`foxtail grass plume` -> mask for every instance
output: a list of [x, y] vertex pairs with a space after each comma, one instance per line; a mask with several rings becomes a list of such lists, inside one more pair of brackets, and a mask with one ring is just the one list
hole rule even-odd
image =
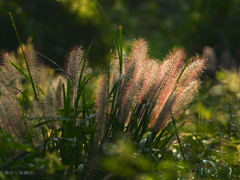
[[[27, 121], [23, 119], [40, 117], [47, 116], [58, 116], [54, 107], [54, 104], [57, 104], [57, 97], [53, 95], [52, 89], [50, 87], [45, 93], [45, 89], [42, 88], [42, 83], [46, 83], [46, 79], [51, 79], [46, 72], [43, 64], [39, 59], [36, 54], [31, 45], [27, 45], [25, 49], [26, 49], [26, 56], [30, 71], [31, 75], [32, 75], [33, 83], [37, 91], [38, 101], [33, 98], [29, 97], [27, 98], [31, 105], [27, 105], [27, 100], [25, 98], [24, 104], [20, 103], [20, 98], [21, 92], [26, 94], [26, 88], [22, 85], [26, 86], [23, 81], [29, 75], [23, 76], [16, 68], [15, 69], [11, 63], [14, 63], [18, 68], [23, 67], [23, 72], [25, 66], [21, 60], [16, 58], [14, 53], [10, 53], [3, 51], [1, 54], [1, 64], [2, 64], [0, 72], [0, 89], [1, 93], [0, 100], [0, 127], [5, 133], [10, 134], [18, 141], [24, 141], [27, 134], [31, 133], [35, 145], [40, 144], [42, 138], [40, 129], [38, 128], [34, 130], [33, 126], [39, 122], [37, 120]], [[45, 97], [39, 95], [46, 95]], [[58, 104], [61, 105], [61, 101]], [[57, 92], [59, 93], [59, 89]]]
[[132, 52], [131, 52], [129, 57], [126, 58], [126, 61], [124, 61], [125, 73], [126, 78], [124, 78], [121, 89], [119, 90], [119, 94], [118, 103], [120, 106], [117, 116], [117, 120], [122, 123], [128, 122], [131, 115], [132, 108], [135, 106], [138, 101], [138, 95], [140, 95], [140, 92], [142, 87], [140, 87], [141, 80], [143, 76], [142, 72], [144, 71], [144, 63], [147, 58], [147, 42], [142, 39], [137, 40], [139, 41], [134, 41], [134, 43], [132, 47]]
[[[193, 58], [192, 62], [189, 63], [179, 80], [177, 80], [185, 64], [186, 54], [183, 48], [174, 48], [162, 62], [157, 61], [150, 58], [147, 53], [147, 43], [144, 39], [140, 38], [134, 42], [129, 58], [128, 56], [124, 65], [123, 64], [125, 74], [121, 75], [128, 78], [124, 78], [123, 83], [119, 90], [118, 103], [119, 107], [116, 119], [121, 123], [127, 123], [130, 119], [132, 110], [137, 103], [147, 104], [152, 99], [152, 104], [150, 105], [152, 109], [150, 116], [151, 116], [151, 121], [149, 125], [152, 129], [153, 132], [158, 132], [165, 127], [171, 118], [172, 114], [176, 119], [182, 113], [185, 106], [192, 100], [197, 88], [200, 84], [200, 77], [205, 69], [207, 60], [206, 58], [197, 56]], [[120, 75], [119, 69], [116, 65], [112, 67], [111, 74], [115, 79], [109, 81], [116, 83], [116, 72]]]
[[[71, 83], [71, 97], [75, 97], [76, 95], [78, 82], [80, 75], [81, 72], [84, 64], [84, 58], [83, 60], [84, 52], [81, 46], [76, 46], [68, 53], [67, 58], [64, 64], [65, 70], [67, 74], [70, 78], [72, 82]], [[72, 98], [71, 108], [73, 108], [74, 100], [74, 98]], [[85, 74], [86, 70], [87, 63], [86, 63], [84, 68], [83, 71]]]
[[96, 107], [97, 107], [96, 111], [97, 127], [96, 142], [97, 143], [94, 143], [99, 145], [100, 142], [103, 138], [106, 132], [106, 128], [108, 125], [106, 113], [107, 113], [108, 103], [108, 98], [109, 94], [108, 87], [108, 74], [106, 73], [102, 73], [99, 77], [99, 87], [97, 93], [98, 95], [96, 99]]

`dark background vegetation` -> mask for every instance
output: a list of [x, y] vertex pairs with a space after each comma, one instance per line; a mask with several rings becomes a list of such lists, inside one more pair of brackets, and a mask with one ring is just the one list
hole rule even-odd
[[[207, 45], [214, 49], [218, 57], [221, 51], [228, 49], [232, 57], [238, 61], [240, 56], [239, 40], [240, 24], [240, 0], [234, 0], [223, 1], [215, 0], [153, 0], [149, 1], [145, 0], [140, 1], [134, 0], [130, 0], [126, 1], [120, 0], [113, 1], [109, 0], [16, 0], [0, 0], [0, 49], [10, 50], [8, 51], [16, 50], [18, 46], [18, 42], [9, 15], [9, 11], [13, 15], [22, 42], [26, 43], [28, 38], [33, 37], [32, 42], [38, 51], [57, 62], [62, 66], [67, 52], [75, 45], [81, 44], [86, 49], [93, 40], [93, 45], [89, 57], [91, 67], [96, 68], [97, 67], [104, 68], [107, 62], [110, 49], [115, 49], [114, 42], [111, 34], [103, 14], [97, 4], [98, 3], [102, 6], [109, 19], [117, 35], [119, 25], [123, 26], [123, 41], [125, 50], [129, 49], [131, 42], [140, 36], [145, 38], [149, 41], [150, 47], [150, 54], [156, 58], [162, 58], [175, 46], [184, 46], [189, 55], [202, 54], [203, 47]], [[47, 64], [51, 65], [48, 61]]]

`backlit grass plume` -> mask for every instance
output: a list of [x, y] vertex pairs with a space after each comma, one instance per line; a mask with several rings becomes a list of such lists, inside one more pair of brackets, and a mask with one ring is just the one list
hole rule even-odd
[[[197, 88], [200, 84], [199, 78], [204, 71], [207, 59], [196, 56], [184, 70], [182, 74], [181, 73], [185, 64], [186, 54], [182, 48], [174, 48], [165, 59], [161, 62], [151, 59], [147, 54], [147, 43], [144, 39], [140, 38], [134, 42], [130, 55], [123, 62], [124, 74], [120, 75], [118, 64], [114, 61], [119, 61], [116, 57], [114, 60], [111, 71], [111, 77], [110, 81], [116, 86], [118, 82], [117, 76], [122, 78], [122, 83], [119, 83], [118, 98], [116, 105], [111, 107], [116, 109], [111, 112], [116, 112], [115, 116], [117, 121], [124, 124], [129, 122], [129, 120], [133, 119], [132, 112], [137, 104], [145, 104], [149, 106], [148, 116], [150, 120], [148, 125], [152, 130], [153, 132], [157, 133], [166, 126], [171, 118], [171, 113], [175, 119], [181, 114], [184, 108], [192, 99], [196, 92]], [[97, 113], [100, 114], [98, 111], [104, 109], [97, 109]], [[142, 120], [138, 119], [138, 124]], [[178, 79], [180, 75], [180, 73], [182, 78]], [[101, 92], [97, 95], [100, 95], [104, 92]], [[151, 104], [148, 103], [151, 99]]]
[[[2, 51], [2, 66], [0, 72], [0, 126], [4, 133], [10, 134], [19, 142], [29, 143], [35, 147], [39, 145], [35, 156], [43, 157], [48, 152], [57, 152], [62, 164], [68, 165], [72, 172], [81, 172], [89, 179], [95, 179], [99, 174], [102, 178], [108, 174], [103, 171], [102, 163], [105, 157], [122, 155], [123, 158], [119, 158], [120, 163], [125, 158], [118, 146], [123, 136], [126, 141], [133, 142], [138, 148], [134, 153], [130, 152], [128, 158], [141, 155], [143, 148], [148, 148], [147, 153], [153, 154], [151, 147], [157, 144], [156, 140], [161, 134], [171, 119], [177, 119], [181, 114], [186, 106], [193, 98], [200, 83], [199, 78], [205, 69], [206, 59], [198, 56], [194, 57], [185, 64], [186, 54], [182, 48], [174, 48], [162, 62], [152, 59], [148, 54], [147, 42], [142, 38], [135, 40], [129, 55], [124, 54], [120, 55], [121, 50], [116, 52], [110, 60], [108, 70], [100, 73], [95, 98], [86, 98], [87, 85], [94, 75], [88, 76], [86, 69], [88, 52], [91, 46], [84, 52], [81, 46], [74, 47], [69, 53], [63, 69], [50, 59], [63, 73], [54, 78], [49, 78], [48, 85], [44, 84], [49, 75], [40, 61], [37, 55], [41, 54], [34, 51], [31, 45], [26, 51], [26, 61], [29, 67], [28, 75], [24, 65], [16, 61], [15, 55]], [[175, 132], [172, 131], [169, 140], [173, 137]], [[136, 167], [130, 162], [129, 168]], [[147, 134], [147, 142], [143, 141]], [[31, 91], [35, 96], [29, 95]], [[25, 83], [20, 81], [24, 79]]]
[[[36, 89], [36, 94], [39, 100], [33, 99], [28, 98], [30, 89], [29, 86], [29, 81], [30, 79], [25, 70], [21, 54], [16, 57], [14, 53], [10, 53], [3, 51], [1, 54], [1, 58], [2, 64], [0, 72], [0, 89], [1, 93], [0, 100], [0, 126], [5, 133], [10, 134], [18, 141], [21, 142], [25, 141], [29, 133], [32, 133], [35, 143], [36, 144], [40, 143], [39, 138], [41, 136], [41, 132], [37, 131], [33, 132], [33, 126], [38, 122], [36, 121], [27, 122], [23, 120], [26, 118], [32, 118], [44, 116], [49, 114], [49, 112], [53, 113], [52, 106], [48, 103], [51, 101], [45, 101], [43, 97], [39, 95], [45, 95], [45, 89], [40, 87], [43, 87], [43, 83], [46, 83], [46, 68], [39, 60], [39, 59], [35, 53], [31, 44], [25, 47], [26, 53], [26, 57], [32, 77], [33, 83]], [[45, 99], [51, 99], [49, 96], [49, 92], [48, 91]]]
[[97, 106], [96, 113], [96, 118], [98, 122], [97, 124], [97, 128], [96, 139], [95, 138], [97, 145], [103, 138], [105, 134], [106, 136], [106, 128], [108, 127], [107, 116], [108, 97], [109, 96], [108, 89], [108, 77], [107, 79], [108, 74], [104, 73], [106, 74], [101, 74], [99, 77], [99, 86], [97, 94], [96, 105]]
[[[84, 57], [84, 52], [81, 46], [75, 46], [68, 54], [64, 66], [65, 64], [65, 70], [67, 74], [70, 78], [72, 82], [71, 85], [71, 97], [75, 97], [76, 95], [78, 82], [82, 68], [83, 68], [84, 62], [83, 55]], [[72, 98], [71, 107], [72, 109], [73, 107], [73, 103], [74, 98]], [[86, 67], [84, 70], [85, 73], [86, 69]], [[87, 66], [87, 64], [84, 65]]]
[[[92, 165], [96, 169], [99, 167], [94, 159], [99, 159], [99, 154], [104, 153], [109, 154], [114, 154], [114, 152], [109, 153], [108, 146], [108, 142], [114, 142], [122, 137], [122, 133], [126, 133], [130, 140], [136, 143], [144, 142], [143, 139], [148, 134], [147, 140], [144, 146], [149, 148], [148, 152], [151, 154], [151, 146], [156, 145], [161, 137], [161, 133], [169, 123], [172, 118], [177, 119], [181, 114], [187, 105], [193, 98], [200, 83], [200, 78], [205, 68], [207, 59], [196, 56], [186, 62], [186, 54], [182, 48], [174, 48], [162, 62], [150, 58], [147, 52], [147, 43], [144, 39], [140, 38], [134, 41], [130, 55], [123, 54], [122, 70], [119, 65], [120, 57], [117, 51], [113, 56], [113, 60], [109, 64], [109, 71], [100, 75], [100, 83], [98, 87], [96, 102], [96, 118], [97, 122], [95, 140], [94, 146], [98, 153], [92, 151]], [[93, 177], [98, 175], [95, 169]], [[172, 134], [178, 133], [173, 129]], [[114, 172], [118, 172], [117, 168]], [[149, 131], [152, 132], [149, 136]]]

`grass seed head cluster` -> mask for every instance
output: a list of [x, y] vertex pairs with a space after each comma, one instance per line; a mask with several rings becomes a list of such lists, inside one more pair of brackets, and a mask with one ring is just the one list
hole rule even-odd
[[[120, 61], [118, 52], [116, 52], [110, 62], [108, 71], [100, 73], [96, 96], [87, 103], [85, 95], [85, 85], [88, 84], [91, 77], [86, 71], [87, 64], [86, 55], [80, 46], [76, 46], [68, 53], [65, 65], [65, 69], [60, 69], [63, 73], [55, 77], [43, 72], [48, 72], [39, 59], [39, 53], [35, 52], [32, 46], [26, 47], [26, 60], [29, 67], [29, 74], [25, 73], [27, 71], [23, 64], [18, 62], [14, 54], [3, 52], [1, 58], [2, 64], [0, 76], [1, 97], [0, 98], [0, 126], [4, 133], [10, 134], [19, 142], [25, 142], [44, 146], [42, 153], [46, 152], [46, 146], [48, 146], [48, 151], [57, 152], [53, 149], [59, 149], [58, 155], [64, 165], [68, 164], [73, 168], [86, 161], [87, 156], [89, 168], [85, 167], [90, 173], [92, 179], [100, 173], [95, 169], [100, 168], [101, 155], [107, 152], [103, 147], [108, 147], [108, 143], [119, 142], [120, 135], [125, 133], [128, 140], [138, 143], [142, 142], [146, 134], [150, 132], [154, 135], [146, 142], [155, 143], [155, 138], [168, 124], [171, 118], [177, 119], [181, 114], [186, 106], [192, 99], [200, 83], [199, 78], [204, 71], [207, 59], [197, 56], [185, 67], [186, 54], [182, 48], [176, 48], [172, 50], [162, 62], [149, 58], [147, 43], [142, 37], [134, 41], [131, 51], [129, 55], [124, 55], [122, 69], [118, 62]], [[30, 98], [31, 87], [31, 83], [35, 93], [35, 98]], [[24, 83], [19, 80], [26, 78], [27, 83]], [[46, 86], [46, 79], [49, 79], [50, 83]], [[78, 143], [78, 147], [74, 146]], [[47, 145], [49, 143], [53, 145]]]
[[[153, 132], [158, 132], [165, 127], [171, 118], [171, 112], [175, 119], [181, 114], [184, 108], [192, 99], [197, 90], [197, 88], [200, 84], [200, 80], [199, 78], [205, 69], [207, 58], [194, 57], [192, 61], [186, 68], [178, 82], [177, 80], [184, 66], [186, 55], [182, 48], [174, 48], [165, 59], [161, 62], [149, 58], [147, 51], [147, 43], [144, 39], [140, 38], [134, 41], [132, 49], [130, 54], [123, 63], [123, 75], [119, 71], [118, 56], [117, 54], [113, 60], [110, 75], [110, 80], [106, 80], [109, 76], [103, 73], [100, 77], [101, 81], [96, 101], [97, 107], [102, 107], [97, 109], [97, 114], [105, 114], [99, 111], [106, 111], [106, 107], [108, 106], [108, 102], [106, 99], [107, 82], [110, 81], [112, 86], [116, 84], [119, 77], [123, 76], [120, 88], [118, 92], [119, 94], [117, 104], [119, 107], [116, 114], [117, 121], [124, 124], [129, 122], [132, 115], [132, 111], [136, 104], [140, 103], [145, 104], [151, 102], [150, 106], [152, 110], [148, 115], [151, 119], [149, 125]], [[98, 123], [102, 124], [107, 119], [102, 115], [97, 118]]]

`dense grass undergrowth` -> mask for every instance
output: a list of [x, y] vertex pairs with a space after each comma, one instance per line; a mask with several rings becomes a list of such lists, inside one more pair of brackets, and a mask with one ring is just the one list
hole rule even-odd
[[[238, 159], [239, 139], [237, 115], [240, 88], [234, 86], [234, 81], [239, 81], [238, 74], [222, 71], [217, 73], [218, 82], [213, 85], [209, 80], [203, 87], [202, 96], [199, 88], [201, 76], [205, 68], [207, 59], [198, 55], [186, 61], [186, 54], [182, 48], [174, 48], [162, 62], [149, 58], [147, 51], [147, 42], [141, 38], [134, 40], [130, 54], [122, 53], [122, 27], [119, 26], [119, 43], [113, 35], [117, 48], [115, 52], [110, 51], [108, 67], [99, 73], [93, 75], [87, 71], [87, 57], [92, 45], [85, 51], [80, 46], [74, 47], [68, 54], [64, 70], [49, 58], [46, 58], [59, 67], [54, 70], [63, 72], [54, 77], [53, 69], [46, 67], [39, 61], [40, 57], [46, 57], [35, 51], [32, 45], [23, 46], [19, 40], [22, 52], [17, 55], [3, 51], [1, 59], [2, 63], [0, 74], [1, 95], [0, 100], [0, 179], [102, 179], [106, 180], [115, 179], [220, 179], [237, 179], [239, 175]], [[86, 95], [91, 87], [92, 79], [98, 75], [98, 84], [94, 94], [90, 99]], [[197, 94], [197, 103], [193, 100]], [[231, 74], [231, 78], [226, 80]], [[191, 102], [191, 106], [187, 106]]]

